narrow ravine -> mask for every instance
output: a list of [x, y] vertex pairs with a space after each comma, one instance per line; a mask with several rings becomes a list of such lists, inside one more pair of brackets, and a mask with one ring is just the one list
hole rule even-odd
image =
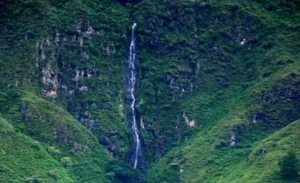
[[140, 163], [139, 158], [141, 155], [141, 144], [139, 135], [139, 131], [137, 123], [136, 114], [135, 104], [136, 100], [135, 95], [135, 91], [137, 72], [137, 68], [136, 64], [137, 60], [136, 55], [136, 47], [135, 30], [137, 25], [135, 22], [132, 26], [132, 30], [130, 47], [129, 51], [128, 68], [129, 81], [128, 86], [129, 95], [130, 107], [130, 117], [134, 142], [133, 161], [133, 166], [135, 170], [138, 167]]

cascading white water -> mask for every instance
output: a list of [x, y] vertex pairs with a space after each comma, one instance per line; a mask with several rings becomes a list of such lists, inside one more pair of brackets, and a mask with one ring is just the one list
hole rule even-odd
[[139, 130], [137, 125], [136, 116], [135, 104], [136, 100], [135, 95], [135, 89], [137, 72], [136, 63], [137, 59], [136, 58], [136, 52], [135, 33], [135, 29], [137, 25], [135, 22], [132, 27], [132, 31], [129, 56], [128, 64], [129, 70], [129, 89], [128, 87], [129, 93], [129, 98], [131, 102], [130, 105], [130, 110], [132, 121], [132, 128], [134, 140], [134, 168], [138, 168], [137, 167], [139, 163], [139, 158], [141, 147], [139, 134]]

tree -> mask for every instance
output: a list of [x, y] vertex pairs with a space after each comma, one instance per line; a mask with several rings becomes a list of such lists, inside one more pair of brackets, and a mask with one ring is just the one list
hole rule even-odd
[[291, 180], [297, 178], [299, 174], [299, 161], [296, 156], [295, 152], [288, 152], [288, 154], [282, 158], [279, 162], [280, 169], [280, 173], [283, 179]]

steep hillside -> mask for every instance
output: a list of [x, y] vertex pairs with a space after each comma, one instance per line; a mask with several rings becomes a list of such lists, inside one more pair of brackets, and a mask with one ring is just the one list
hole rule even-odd
[[[210, 19], [214, 19], [208, 26], [216, 26], [212, 31], [213, 37], [207, 37], [201, 44], [205, 45], [211, 43], [216, 46], [212, 50], [218, 50], [219, 62], [213, 63], [213, 58], [199, 60], [203, 74], [199, 82], [203, 82], [211, 77], [216, 79], [205, 84], [200, 88], [177, 102], [181, 111], [187, 113], [201, 125], [200, 131], [171, 151], [164, 157], [152, 166], [148, 173], [147, 182], [283, 182], [278, 173], [279, 167], [277, 163], [282, 156], [291, 150], [299, 152], [299, 148], [295, 138], [297, 132], [296, 122], [289, 127], [291, 123], [299, 118], [299, 45], [297, 33], [299, 26], [297, 10], [300, 8], [298, 4], [279, 2], [275, 3], [240, 3], [227, 1], [223, 2], [214, 2], [204, 5], [199, 5], [205, 11], [210, 8], [213, 14], [205, 19], [206, 23]], [[220, 88], [220, 83], [211, 90], [212, 81], [226, 81], [226, 85]], [[265, 139], [276, 142], [282, 145], [265, 145]], [[231, 35], [231, 31], [237, 22], [240, 23], [236, 33]], [[245, 36], [240, 42], [234, 38], [235, 34]], [[284, 137], [290, 128], [296, 128], [294, 131], [289, 132], [290, 136]], [[207, 73], [206, 67], [212, 67], [215, 69]], [[216, 78], [219, 71], [223, 71], [220, 79]], [[225, 64], [219, 61], [228, 59]], [[208, 14], [202, 15], [202, 11], [197, 11], [203, 16]], [[204, 32], [202, 36], [208, 36]], [[182, 77], [176, 77], [182, 81]], [[176, 131], [171, 129], [170, 133]]]
[[[137, 0], [131, 1], [111, 0], [93, 1], [21, 0], [13, 1], [0, 1], [0, 115], [1, 136], [0, 157], [5, 163], [0, 165], [0, 182], [154, 182], [209, 182], [284, 182], [278, 174], [279, 169], [278, 162], [281, 157], [291, 150], [300, 155], [298, 136], [300, 113], [300, 38], [298, 33], [300, 28], [300, 6], [298, 0], [290, 1], [278, 0], [270, 2], [261, 1], [209, 0], [205, 1], [175, 0]], [[136, 43], [136, 64], [136, 83], [133, 97], [128, 97], [128, 85], [132, 68], [128, 67], [129, 48], [132, 40], [134, 22]], [[138, 160], [137, 171], [133, 169], [133, 156], [136, 137], [131, 128], [133, 121], [132, 114], [137, 122], [141, 143], [141, 154]], [[29, 160], [27, 168], [25, 159]]]
[[3, 118], [0, 118], [0, 125], [1, 129], [0, 134], [1, 153], [0, 160], [1, 158], [0, 173], [1, 171], [0, 178], [1, 182], [9, 183], [16, 182], [29, 182], [40, 181], [42, 180], [48, 182], [74, 182], [74, 181], [63, 166], [57, 161], [49, 155], [45, 149], [36, 141], [27, 137], [19, 132], [16, 132], [10, 124], [6, 122]]
[[[299, 153], [299, 145], [296, 141], [299, 121], [294, 122], [294, 120], [299, 119], [299, 74], [295, 78], [290, 76], [281, 80], [274, 86], [259, 93], [257, 99], [253, 94], [247, 95], [250, 99], [251, 103], [247, 103], [246, 99], [241, 92], [239, 98], [228, 105], [228, 115], [227, 115], [211, 127], [204, 127], [202, 131], [178, 147], [175, 148], [157, 163], [153, 166], [148, 175], [148, 182], [172, 182], [182, 180], [190, 182], [283, 182], [278, 174], [279, 168], [278, 163], [281, 157], [291, 150]], [[252, 91], [256, 86], [248, 88]]]
[[[114, 17], [125, 14], [124, 20], [118, 19], [118, 24], [128, 20], [126, 12], [119, 3], [105, 2], [96, 3], [92, 2], [44, 1], [4, 1], [1, 5], [1, 30], [3, 34], [1, 38], [1, 57], [0, 61], [1, 79], [0, 83], [1, 89], [0, 95], [1, 105], [0, 110], [4, 118], [12, 124], [19, 133], [23, 133], [25, 139], [29, 137], [39, 141], [48, 154], [50, 160], [44, 160], [49, 162], [54, 158], [58, 164], [57, 173], [59, 177], [59, 167], [64, 167], [61, 174], [68, 170], [70, 182], [107, 182], [132, 181], [135, 172], [127, 165], [122, 160], [126, 161], [129, 148], [129, 132], [120, 108], [122, 97], [115, 97], [123, 88], [122, 68], [124, 57], [119, 57], [115, 50], [122, 42], [126, 42], [122, 34], [126, 33], [126, 28], [115, 26]], [[15, 169], [16, 177], [21, 177], [18, 182], [23, 182], [31, 176], [30, 169], [23, 166], [21, 170]], [[29, 181], [55, 182], [55, 180], [49, 180], [41, 173], [36, 175], [31, 173], [41, 179]], [[11, 178], [5, 177], [1, 181], [10, 181], [13, 175], [6, 174]], [[111, 154], [121, 157], [122, 162], [114, 159]], [[23, 153], [18, 149], [12, 149], [13, 153]], [[114, 45], [112, 40], [118, 40]], [[37, 169], [43, 169], [41, 164]], [[112, 152], [110, 154], [104, 147]], [[32, 158], [36, 158], [33, 153]], [[124, 48], [128, 46], [124, 44]]]

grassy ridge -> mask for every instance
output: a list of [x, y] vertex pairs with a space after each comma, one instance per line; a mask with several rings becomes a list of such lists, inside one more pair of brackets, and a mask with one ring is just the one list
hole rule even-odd
[[28, 92], [20, 99], [20, 103], [11, 109], [8, 116], [14, 125], [24, 133], [39, 141], [48, 149], [49, 153], [62, 163], [70, 171], [77, 181], [84, 181], [89, 180], [89, 182], [109, 182], [105, 176], [105, 172], [107, 164], [112, 158], [105, 149], [98, 144], [96, 139], [81, 123], [76, 120], [69, 114], [66, 111], [52, 103], [38, 97], [32, 93]]
[[0, 135], [0, 146], [1, 156], [0, 154], [1, 164], [0, 168], [1, 172], [0, 177], [1, 182], [7, 183], [12, 182], [30, 182], [34, 181], [53, 182], [68, 182], [70, 183], [75, 181], [68, 172], [59, 162], [49, 155], [45, 148], [38, 142], [26, 136], [19, 132], [16, 132], [12, 126], [6, 121], [2, 118], [0, 118], [0, 124], [1, 128]]

